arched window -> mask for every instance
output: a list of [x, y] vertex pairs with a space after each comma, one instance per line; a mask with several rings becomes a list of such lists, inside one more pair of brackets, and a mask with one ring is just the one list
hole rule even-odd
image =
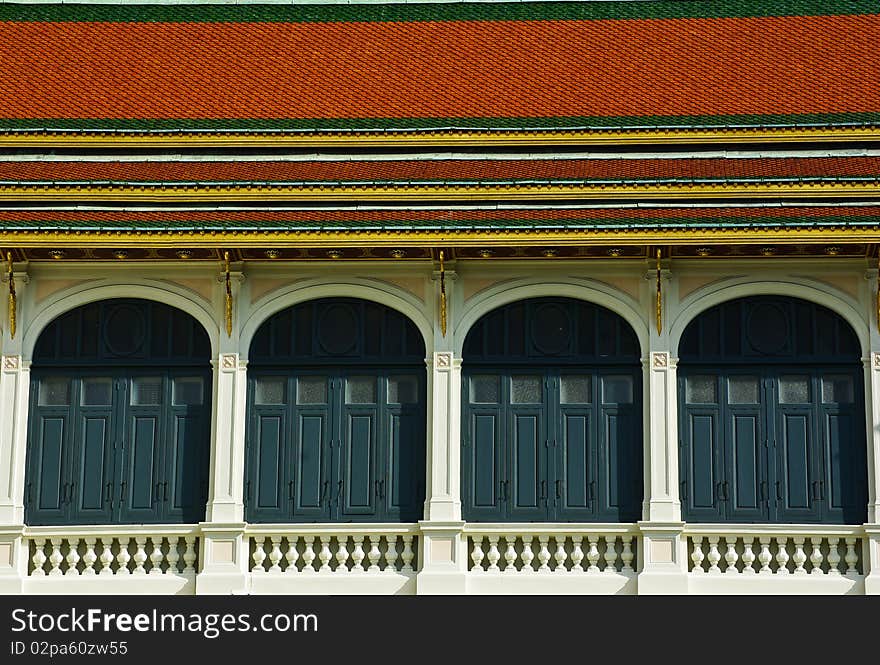
[[26, 496], [26, 521], [30, 524], [194, 523], [204, 519], [209, 465], [211, 402], [210, 343], [206, 332], [192, 316], [160, 303], [131, 299], [113, 299], [85, 305], [59, 316], [44, 330], [37, 341], [32, 367]]
[[865, 413], [859, 343], [851, 327], [838, 315], [824, 307], [795, 298], [762, 296], [733, 300], [707, 310], [690, 323], [681, 339], [679, 373], [681, 495], [685, 520], [701, 522], [862, 523], [866, 520], [866, 488]]
[[247, 520], [256, 522], [414, 521], [421, 518], [425, 492], [425, 373], [425, 345], [415, 325], [401, 313], [379, 304], [350, 298], [327, 298], [307, 302], [276, 313], [259, 328], [252, 342], [248, 370], [249, 376], [246, 501]]
[[463, 384], [462, 455], [464, 518], [486, 521], [638, 521], [643, 497], [641, 376], [638, 339], [629, 324], [609, 310], [577, 300], [561, 298], [542, 298], [516, 302], [488, 313], [475, 324], [466, 338], [463, 354]]

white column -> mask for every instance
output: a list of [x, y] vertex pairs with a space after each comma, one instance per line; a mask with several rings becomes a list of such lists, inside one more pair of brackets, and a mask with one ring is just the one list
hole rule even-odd
[[872, 333], [871, 338], [872, 351], [869, 358], [864, 360], [865, 374], [865, 395], [867, 434], [867, 448], [868, 496], [867, 517], [868, 523], [877, 524], [880, 519], [880, 497], [877, 490], [877, 482], [880, 477], [880, 348], [875, 348], [878, 336]]
[[207, 522], [242, 522], [244, 518], [244, 489], [246, 390], [247, 377], [246, 362], [242, 361], [237, 353], [221, 353], [218, 360], [212, 361], [214, 378], [214, 398], [210, 474], [210, 493], [206, 516]]
[[428, 444], [428, 483], [426, 495], [425, 520], [461, 520], [461, 485], [460, 436], [461, 360], [453, 356], [452, 352], [442, 351], [433, 353], [433, 358], [428, 362], [430, 379], [428, 388], [430, 397], [430, 432]]
[[646, 520], [666, 522], [681, 520], [681, 509], [679, 489], [677, 413], [677, 358], [672, 358], [668, 350], [652, 350], [644, 370], [644, 395], [646, 431], [645, 460], [646, 485], [645, 490], [644, 516]]
[[3, 355], [0, 361], [0, 524], [11, 525], [22, 524], [24, 520], [25, 468], [27, 449], [27, 434], [28, 404], [30, 377], [30, 363], [23, 360], [21, 355]]

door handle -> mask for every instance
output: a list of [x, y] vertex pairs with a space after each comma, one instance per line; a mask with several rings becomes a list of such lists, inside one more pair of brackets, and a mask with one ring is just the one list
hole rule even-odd
[[555, 482], [555, 495], [556, 499], [561, 499], [561, 480], [557, 479]]
[[594, 480], [589, 483], [589, 499], [591, 502], [595, 501], [596, 495], [596, 481]]
[[769, 497], [769, 490], [767, 481], [761, 481], [760, 485], [761, 499], [766, 502]]
[[120, 500], [119, 498], [120, 503], [123, 503], [125, 498], [126, 481], [123, 480], [120, 485]]
[[820, 499], [823, 500], [825, 499], [824, 482], [825, 481], [819, 481], [820, 495]]
[[545, 502], [547, 497], [546, 490], [546, 480], [542, 480], [540, 483], [541, 489], [540, 499], [545, 500]]
[[105, 487], [106, 491], [105, 496], [105, 501], [110, 502], [112, 502], [112, 482], [108, 482]]
[[384, 500], [385, 496], [385, 491], [384, 487], [385, 481], [383, 478], [382, 480], [378, 481], [379, 485], [379, 492], [380, 490], [379, 498]]
[[161, 501], [161, 489], [162, 483], [158, 482], [156, 483], [154, 501]]
[[822, 498], [820, 492], [819, 481], [813, 481], [812, 484], [813, 496], [811, 497], [815, 500], [819, 500]]
[[504, 501], [505, 499], [505, 494], [504, 487], [505, 481], [499, 481], [498, 493], [497, 500], [500, 501]]
[[76, 484], [77, 483], [74, 482], [70, 483], [70, 484], [67, 502], [69, 503], [73, 502], [74, 498], [75, 488]]
[[687, 480], [682, 480], [680, 483], [680, 499], [685, 500], [687, 500]]
[[776, 493], [776, 500], [782, 502], [783, 498], [781, 494], [780, 481], [776, 481], [775, 485]]
[[167, 502], [168, 500], [168, 492], [167, 494], [168, 482], [166, 481], [164, 482], [163, 483], [163, 501]]
[[339, 480], [337, 484], [336, 501], [338, 506], [340, 499], [342, 493], [344, 480]]
[[724, 493], [724, 499], [725, 501], [729, 500], [729, 485], [728, 481], [724, 480], [722, 484]]
[[68, 502], [68, 491], [69, 483], [64, 483], [62, 486], [60, 501], [61, 504], [64, 504]]
[[290, 480], [288, 484], [288, 499], [292, 501], [294, 499], [293, 490], [293, 484], [294, 484], [293, 480]]
[[328, 489], [329, 485], [329, 481], [324, 481], [320, 492], [319, 501], [319, 505], [322, 504], [327, 497]]

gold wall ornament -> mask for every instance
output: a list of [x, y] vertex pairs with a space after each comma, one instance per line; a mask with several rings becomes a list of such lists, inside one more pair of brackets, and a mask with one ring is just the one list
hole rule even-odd
[[225, 323], [228, 336], [231, 337], [232, 329], [232, 312], [233, 302], [231, 286], [229, 251], [225, 251], [224, 256], [225, 295]]
[[440, 249], [439, 256], [440, 297], [440, 325], [442, 337], [445, 337], [447, 329], [447, 302], [445, 286], [445, 277], [444, 254], [443, 250]]
[[7, 254], [9, 295], [8, 296], [8, 313], [10, 337], [14, 339], [16, 331], [16, 307], [17, 303], [14, 278], [12, 254], [10, 250]]
[[662, 301], [661, 278], [661, 249], [656, 249], [656, 260], [657, 258], [656, 271], [656, 322], [657, 330], [658, 334], [662, 333]]

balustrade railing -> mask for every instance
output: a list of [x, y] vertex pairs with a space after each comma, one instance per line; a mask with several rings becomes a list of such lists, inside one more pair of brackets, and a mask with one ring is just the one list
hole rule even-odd
[[159, 526], [153, 527], [134, 527], [127, 525], [119, 527], [98, 526], [94, 527], [32, 527], [25, 530], [24, 537], [28, 544], [29, 559], [28, 576], [34, 578], [46, 577], [139, 576], [195, 576], [198, 559], [199, 540], [196, 527]]
[[819, 526], [814, 527], [754, 526], [737, 529], [735, 525], [689, 525], [686, 529], [687, 539], [688, 569], [691, 574], [742, 575], [764, 575], [859, 576], [864, 573], [862, 546], [864, 535], [860, 527], [841, 527]]
[[636, 571], [637, 531], [633, 525], [573, 525], [559, 524], [543, 526], [523, 525], [498, 525], [486, 526], [475, 524], [466, 526], [468, 541], [469, 571], [473, 573], [499, 573], [524, 575], [534, 573], [563, 573], [582, 574], [617, 573], [632, 575]]
[[308, 575], [321, 573], [384, 574], [392, 573], [411, 574], [417, 570], [418, 526], [405, 524], [356, 526], [348, 524], [339, 526], [317, 525], [253, 525], [248, 527], [250, 572], [254, 574]]

